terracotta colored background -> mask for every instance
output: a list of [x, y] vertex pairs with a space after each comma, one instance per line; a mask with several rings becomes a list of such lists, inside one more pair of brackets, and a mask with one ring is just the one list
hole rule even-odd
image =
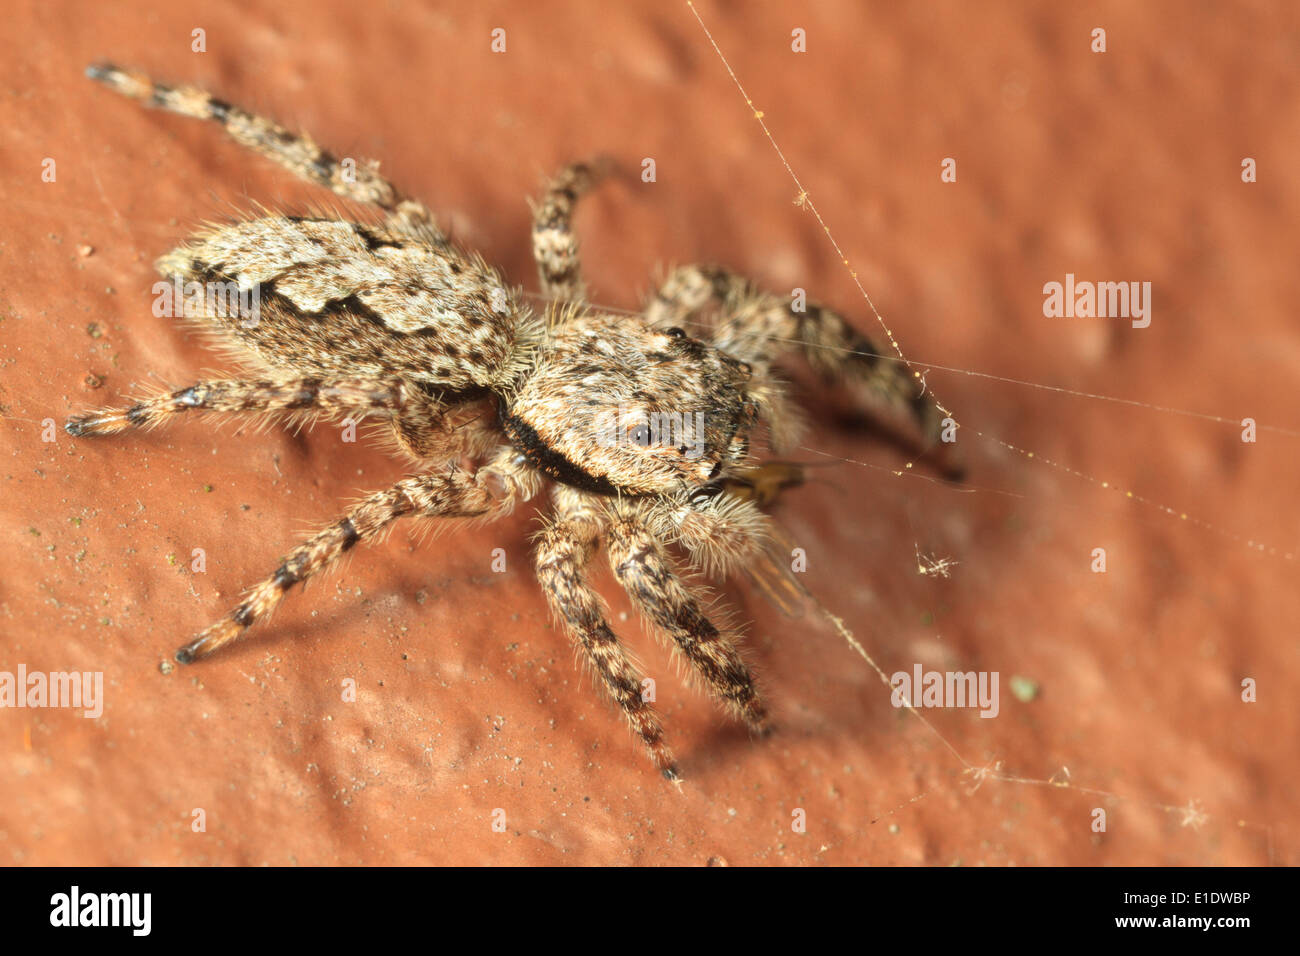
[[[103, 57], [192, 83], [306, 129], [338, 155], [372, 156], [513, 280], [534, 289], [525, 198], [562, 162], [604, 151], [632, 167], [654, 157], [658, 182], [623, 179], [583, 205], [579, 223], [596, 301], [635, 308], [664, 263], [721, 261], [781, 291], [798, 286], [880, 330], [685, 5], [335, 3], [8, 5], [1, 46], [0, 402], [3, 406], [0, 670], [102, 670], [108, 702], [98, 721], [57, 710], [0, 710], [0, 861], [18, 864], [638, 863], [653, 864], [1296, 864], [1297, 638], [1296, 380], [1300, 367], [1296, 254], [1299, 33], [1286, 3], [1199, 4], [825, 3], [795, 13], [789, 4], [701, 1], [699, 9], [908, 355], [921, 362], [1222, 417], [1217, 421], [934, 369], [927, 380], [962, 422], [968, 486], [895, 475], [899, 453], [818, 415], [802, 459], [833, 463], [777, 507], [782, 523], [810, 558], [808, 581], [891, 671], [914, 665], [1001, 673], [1001, 716], [936, 711], [932, 723], [971, 762], [1042, 781], [1057, 774], [1113, 795], [973, 778], [815, 615], [786, 619], [744, 585], [732, 585], [781, 733], [755, 743], [682, 682], [602, 572], [614, 619], [651, 673], [688, 781], [680, 795], [652, 772], [616, 715], [580, 676], [529, 572], [530, 509], [493, 528], [417, 543], [404, 528], [286, 603], [271, 623], [207, 663], [164, 673], [173, 648], [229, 608], [302, 534], [402, 474], [402, 465], [325, 427], [298, 436], [193, 422], [121, 439], [41, 442], [41, 421], [129, 396], [136, 385], [187, 384], [221, 360], [151, 310], [152, 261], [201, 222], [258, 203], [299, 207], [322, 196], [198, 123], [142, 110], [82, 78], [82, 67]], [[1044, 318], [1041, 286], [1065, 276], [1154, 283], [1153, 324]], [[916, 551], [958, 561], [949, 579], [917, 575]], [[1277, 428], [1244, 445], [1238, 420]], [[1012, 675], [1037, 682], [1032, 701], [1011, 694]], [[942, 158], [958, 159], [958, 183], [940, 183]], [[1259, 183], [1239, 181], [1244, 156], [1258, 160]], [[489, 52], [491, 28], [507, 29], [507, 53]], [[1107, 549], [1109, 573], [1090, 573], [1093, 548]], [[1089, 52], [1095, 26], [1108, 30], [1108, 53]], [[207, 573], [190, 573], [191, 549], [206, 549]], [[1107, 833], [1090, 831], [1093, 807], [1108, 810]], [[792, 28], [807, 30], [808, 53], [790, 51]], [[1240, 702], [1245, 677], [1258, 680], [1258, 703]], [[207, 30], [207, 53], [190, 52], [193, 28]], [[508, 573], [490, 573], [495, 547], [507, 551]], [[57, 182], [40, 181], [44, 157], [57, 160]], [[193, 808], [206, 811], [206, 833], [191, 832]], [[359, 682], [356, 703], [340, 699], [347, 677]], [[807, 833], [791, 832], [794, 809], [806, 810]], [[493, 809], [506, 811], [507, 832], [491, 832]], [[1196, 801], [1204, 821], [1169, 810]]]

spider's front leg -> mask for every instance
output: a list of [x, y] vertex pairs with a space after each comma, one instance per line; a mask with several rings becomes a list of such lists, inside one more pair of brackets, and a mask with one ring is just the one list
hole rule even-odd
[[606, 534], [609, 561], [617, 579], [643, 613], [667, 635], [707, 684], [711, 692], [723, 702], [733, 714], [762, 735], [769, 731], [767, 711], [759, 697], [754, 679], [730, 636], [719, 628], [704, 614], [696, 597], [674, 571], [669, 556], [642, 516], [632, 509], [627, 509], [610, 523]]
[[249, 595], [223, 619], [205, 630], [175, 653], [178, 661], [186, 664], [208, 655], [241, 635], [249, 626], [271, 614], [291, 587], [322, 571], [360, 542], [371, 540], [399, 517], [441, 518], [498, 517], [508, 512], [518, 498], [530, 496], [533, 488], [520, 484], [503, 451], [497, 462], [472, 475], [459, 472], [442, 475], [422, 475], [405, 478], [386, 490], [370, 495], [348, 511], [346, 515], [292, 551], [272, 575], [249, 591]]
[[567, 488], [556, 488], [557, 521], [539, 535], [536, 554], [536, 572], [553, 611], [563, 620], [570, 636], [594, 670], [665, 778], [675, 781], [681, 779], [672, 754], [664, 739], [662, 724], [650, 703], [643, 698], [641, 676], [606, 621], [601, 598], [587, 581], [587, 566], [604, 523], [603, 516], [579, 493]]
[[[713, 345], [765, 372], [782, 353], [798, 350], [824, 378], [849, 385], [867, 413], [883, 413], [891, 425], [909, 422], [920, 434], [927, 452], [947, 447], [940, 444], [945, 414], [926, 391], [920, 379], [899, 360], [888, 355], [835, 311], [810, 301], [797, 311], [790, 298], [764, 291], [746, 279], [721, 268], [693, 265], [681, 267], [670, 274], [645, 310], [651, 326], [681, 325], [714, 300], [722, 306], [711, 333]], [[940, 464], [954, 478], [960, 474], [960, 466], [941, 453]]]
[[218, 122], [236, 142], [264, 156], [308, 182], [323, 186], [343, 198], [383, 208], [392, 224], [437, 243], [446, 241], [438, 230], [432, 214], [420, 201], [404, 196], [378, 171], [378, 163], [364, 160], [339, 160], [305, 134], [295, 134], [272, 121], [217, 98], [201, 88], [186, 85], [171, 86], [155, 82], [147, 75], [110, 64], [95, 64], [85, 70], [88, 76], [119, 93], [148, 105], [189, 117]]
[[548, 185], [539, 203], [533, 205], [533, 248], [543, 294], [560, 300], [585, 301], [586, 291], [581, 274], [578, 242], [572, 231], [572, 213], [577, 200], [610, 172], [610, 163], [602, 158], [593, 161], [573, 163], [561, 170]]

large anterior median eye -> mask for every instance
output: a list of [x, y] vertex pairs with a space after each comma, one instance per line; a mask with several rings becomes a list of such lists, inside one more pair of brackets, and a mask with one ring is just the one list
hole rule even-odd
[[676, 338], [685, 338], [686, 334], [685, 330], [679, 327], [670, 327], [662, 330], [664, 334]]

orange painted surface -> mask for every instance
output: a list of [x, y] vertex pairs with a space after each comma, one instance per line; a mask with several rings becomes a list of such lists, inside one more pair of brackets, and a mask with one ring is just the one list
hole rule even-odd
[[[584, 203], [578, 220], [595, 301], [634, 309], [664, 263], [720, 261], [780, 291], [802, 286], [879, 338], [879, 326], [685, 5], [484, 4], [468, 10], [407, 4], [381, 15], [365, 4], [245, 4], [245, 12], [130, 2], [100, 8], [33, 5], [7, 12], [0, 71], [5, 120], [0, 240], [0, 529], [0, 669], [102, 671], [105, 713], [93, 721], [64, 710], [0, 710], [0, 861], [13, 864], [728, 863], [733, 864], [1296, 864], [1296, 841], [1297, 534], [1295, 381], [1300, 370], [1296, 73], [1296, 21], [1265, 3], [1238, 5], [1229, 24], [1182, 4], [829, 4], [793, 16], [784, 4], [701, 4], [699, 10], [907, 355], [934, 366], [926, 380], [961, 422], [968, 486], [894, 474], [904, 459], [870, 437], [836, 428], [815, 394], [805, 395], [814, 425], [799, 459], [824, 464], [775, 511], [809, 561], [809, 583], [887, 669], [997, 670], [1003, 691], [997, 719], [944, 710], [926, 716], [968, 763], [1039, 781], [1067, 774], [1072, 789], [977, 778], [915, 718], [890, 706], [888, 689], [816, 613], [786, 619], [744, 583], [729, 584], [780, 731], [755, 743], [680, 679], [603, 572], [613, 620], [650, 672], [687, 780], [680, 794], [653, 773], [616, 714], [581, 675], [530, 574], [531, 508], [498, 525], [419, 542], [402, 529], [299, 594], [237, 646], [198, 665], [162, 672], [175, 647], [229, 608], [300, 536], [401, 474], [403, 465], [324, 426], [299, 435], [193, 422], [107, 440], [41, 440], [42, 421], [221, 368], [221, 357], [151, 310], [152, 261], [199, 224], [260, 203], [299, 209], [326, 198], [196, 122], [145, 111], [83, 78], [86, 63], [108, 58], [269, 113], [343, 155], [371, 156], [512, 280], [534, 290], [525, 199], [564, 161], [607, 152], [634, 172]], [[1043, 284], [1078, 278], [1153, 283], [1152, 325], [1043, 316]], [[956, 561], [949, 577], [917, 574], [917, 553]], [[1134, 401], [1124, 404], [1000, 380], [1007, 378]], [[1031, 701], [1011, 693], [1012, 676], [1035, 682]], [[1259, 182], [1241, 183], [1242, 157], [1257, 159]], [[1107, 28], [1108, 52], [1089, 51], [1093, 27]], [[507, 53], [489, 52], [492, 28], [506, 28]], [[634, 175], [644, 157], [657, 161], [654, 185]], [[1240, 441], [1243, 417], [1260, 423], [1257, 443]], [[957, 159], [957, 183], [939, 182], [944, 157]], [[190, 52], [193, 28], [207, 30], [207, 53]], [[1258, 702], [1242, 703], [1242, 679], [1258, 681]], [[807, 53], [790, 51], [793, 28], [807, 30]], [[1090, 829], [1096, 807], [1108, 811], [1104, 835]], [[1089, 570], [1100, 546], [1109, 570]]]

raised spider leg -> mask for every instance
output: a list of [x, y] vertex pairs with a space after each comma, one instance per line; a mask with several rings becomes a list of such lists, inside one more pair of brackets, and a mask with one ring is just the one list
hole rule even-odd
[[586, 301], [586, 290], [581, 275], [578, 241], [572, 231], [571, 219], [576, 200], [608, 174], [611, 165], [602, 158], [588, 162], [576, 162], [565, 167], [551, 180], [538, 203], [533, 204], [533, 250], [543, 294], [561, 300]]
[[586, 569], [604, 521], [579, 492], [559, 487], [555, 493], [557, 520], [539, 535], [536, 553], [536, 573], [553, 611], [564, 621], [567, 631], [625, 716], [634, 733], [640, 738], [657, 768], [669, 781], [681, 779], [669, 746], [665, 743], [662, 725], [652, 706], [643, 698], [641, 676], [607, 623], [600, 597], [587, 581]]
[[792, 299], [761, 290], [748, 280], [719, 267], [688, 265], [672, 271], [646, 309], [647, 320], [653, 326], [680, 325], [713, 300], [722, 305], [711, 334], [714, 345], [765, 371], [780, 354], [797, 349], [826, 379], [842, 381], [851, 388], [868, 411], [881, 411], [913, 423], [930, 448], [938, 444], [945, 414], [902, 362], [890, 358], [867, 337], [857, 331], [838, 313], [810, 301], [802, 312], [792, 308]]
[[75, 416], [66, 423], [65, 430], [75, 437], [115, 434], [131, 428], [150, 429], [184, 413], [199, 411], [223, 413], [264, 413], [287, 412], [303, 414], [355, 411], [359, 413], [386, 412], [393, 418], [393, 434], [400, 447], [415, 458], [427, 458], [450, 443], [451, 431], [446, 419], [447, 405], [408, 384], [394, 379], [326, 379], [311, 377], [254, 379], [206, 380], [174, 392], [138, 401], [125, 408], [99, 410]]
[[758, 695], [754, 679], [731, 639], [706, 617], [695, 597], [673, 570], [668, 555], [641, 517], [628, 510], [611, 521], [606, 533], [609, 561], [617, 579], [643, 613], [670, 637], [676, 646], [706, 682], [711, 692], [721, 700], [735, 716], [764, 735], [769, 729], [767, 712]]
[[520, 491], [512, 480], [488, 467], [473, 475], [459, 472], [442, 475], [422, 475], [405, 478], [386, 490], [372, 494], [350, 509], [347, 514], [290, 552], [278, 569], [269, 577], [249, 591], [248, 596], [223, 619], [215, 623], [177, 651], [176, 660], [186, 664], [210, 654], [241, 635], [251, 625], [268, 616], [282, 600], [289, 588], [320, 572], [360, 542], [372, 539], [397, 519], [405, 516], [435, 518], [496, 517], [510, 509]]
[[394, 186], [379, 173], [377, 162], [361, 160], [347, 165], [319, 146], [305, 133], [296, 135], [267, 118], [251, 113], [215, 97], [203, 89], [187, 85], [171, 86], [157, 83], [141, 72], [127, 70], [111, 64], [94, 64], [85, 71], [89, 77], [132, 99], [185, 116], [218, 122], [236, 142], [270, 159], [306, 181], [320, 185], [349, 200], [376, 205], [385, 211], [394, 224], [437, 242], [446, 242], [437, 228], [433, 214], [418, 200], [402, 196]]

